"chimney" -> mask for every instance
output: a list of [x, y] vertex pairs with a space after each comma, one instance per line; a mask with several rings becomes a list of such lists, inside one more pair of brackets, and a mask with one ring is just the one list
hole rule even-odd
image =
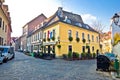
[[58, 11], [62, 11], [63, 8], [62, 7], [58, 7]]
[[62, 7], [58, 7], [57, 15], [60, 17], [63, 17]]

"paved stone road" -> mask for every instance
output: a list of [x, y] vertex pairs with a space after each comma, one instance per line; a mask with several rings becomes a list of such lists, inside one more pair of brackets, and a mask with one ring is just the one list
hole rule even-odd
[[51, 60], [46, 60], [38, 59], [28, 56], [24, 55], [23, 53], [17, 52], [16, 53], [15, 59], [12, 60], [7, 62], [8, 63], [2, 63], [4, 64], [0, 65], [0, 80], [112, 80], [109, 75], [106, 74], [108, 73], [102, 72], [96, 72], [96, 67], [95, 60], [87, 60], [71, 61], [67, 61], [59, 59]]

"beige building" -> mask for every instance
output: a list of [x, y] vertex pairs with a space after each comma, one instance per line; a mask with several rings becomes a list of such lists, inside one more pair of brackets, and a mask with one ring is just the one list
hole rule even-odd
[[19, 48], [23, 51], [27, 51], [32, 49], [31, 48], [34, 46], [32, 45], [30, 45], [28, 41], [31, 39], [31, 38], [27, 40], [27, 38], [33, 34], [35, 30], [39, 29], [40, 25], [41, 27], [41, 22], [43, 22], [46, 18], [47, 17], [43, 15], [45, 14], [41, 14], [39, 15], [27, 23], [23, 26], [23, 33], [21, 37], [21, 43], [20, 44], [21, 48]]
[[0, 0], [0, 45], [10, 45], [11, 32], [12, 32], [11, 25], [10, 14], [9, 16], [10, 13], [8, 11], [8, 6], [3, 4], [4, 2], [4, 0]]
[[112, 47], [111, 40], [112, 39], [111, 36], [111, 31], [101, 34], [100, 35], [100, 43], [101, 47], [100, 51], [101, 53], [110, 52], [112, 51]]

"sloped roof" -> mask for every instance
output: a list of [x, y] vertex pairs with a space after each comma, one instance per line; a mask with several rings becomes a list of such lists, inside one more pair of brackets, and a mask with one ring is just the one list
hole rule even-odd
[[[51, 16], [49, 20], [43, 27], [43, 28], [47, 27], [52, 24], [56, 22], [60, 22], [59, 21], [72, 25], [82, 28], [92, 31], [99, 33], [87, 24], [84, 23], [80, 15], [76, 14], [66, 11], [62, 10], [61, 6], [59, 9], [58, 7], [58, 9], [54, 15], [52, 15], [52, 18]], [[56, 17], [58, 17], [58, 20], [55, 20]]]
[[106, 40], [112, 39], [111, 33], [112, 35], [111, 31], [108, 31], [108, 32], [100, 34], [100, 41], [102, 42]]
[[54, 14], [50, 17], [44, 20], [43, 23], [45, 25], [42, 26], [37, 30], [32, 33], [34, 33], [39, 30], [42, 29], [47, 28], [45, 27], [49, 27], [48, 26], [60, 21], [61, 22], [67, 23], [68, 24], [73, 25], [77, 27], [83, 28], [88, 30], [93, 31], [99, 33], [87, 24], [84, 23], [81, 16], [77, 14], [74, 14], [74, 13], [62, 10], [62, 9], [60, 6], [57, 11], [54, 13], [56, 14]]

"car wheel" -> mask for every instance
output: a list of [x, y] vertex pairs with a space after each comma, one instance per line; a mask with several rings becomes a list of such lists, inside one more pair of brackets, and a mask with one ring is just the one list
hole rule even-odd
[[12, 58], [13, 58], [14, 60], [15, 56], [14, 54]]
[[11, 59], [14, 59], [15, 56], [13, 55]]
[[7, 60], [9, 59], [4, 59], [3, 62], [6, 63], [7, 63]]
[[0, 64], [0, 66], [3, 62], [3, 60]]

